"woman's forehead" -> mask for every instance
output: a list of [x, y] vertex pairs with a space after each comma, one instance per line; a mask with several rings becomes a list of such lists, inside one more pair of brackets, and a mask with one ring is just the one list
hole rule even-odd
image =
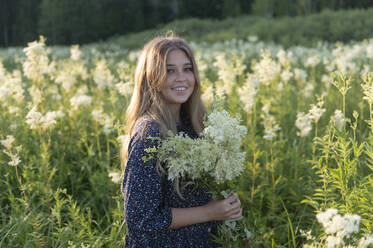
[[166, 61], [167, 65], [185, 64], [191, 64], [191, 61], [187, 55], [183, 50], [179, 49], [175, 49], [170, 51], [169, 51], [167, 55]]

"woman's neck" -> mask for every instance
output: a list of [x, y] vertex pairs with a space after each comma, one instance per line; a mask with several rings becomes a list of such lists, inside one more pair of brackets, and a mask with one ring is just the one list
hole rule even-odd
[[170, 105], [169, 108], [171, 112], [171, 113], [174, 117], [177, 122], [180, 123], [181, 123], [180, 114], [181, 104], [176, 104], [174, 105]]

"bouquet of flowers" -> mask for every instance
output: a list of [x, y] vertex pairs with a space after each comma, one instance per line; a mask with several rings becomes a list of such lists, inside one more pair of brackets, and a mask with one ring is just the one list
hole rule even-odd
[[170, 132], [168, 138], [164, 140], [158, 149], [151, 149], [146, 151], [150, 153], [156, 151], [158, 159], [166, 164], [169, 180], [173, 181], [187, 178], [198, 184], [206, 186], [216, 195], [222, 194], [223, 197], [227, 197], [229, 191], [227, 183], [241, 175], [244, 168], [245, 153], [240, 150], [241, 142], [247, 131], [245, 126], [239, 125], [240, 119], [231, 117], [228, 112], [224, 110], [220, 112], [214, 111], [208, 115], [208, 119], [205, 123], [205, 128], [199, 138], [193, 139], [181, 133], [174, 135]]
[[[214, 111], [209, 115], [205, 123], [205, 128], [197, 139], [193, 139], [182, 133], [175, 135], [170, 131], [167, 139], [162, 141], [161, 145], [157, 148], [150, 148], [146, 150], [151, 156], [142, 159], [148, 159], [152, 158], [155, 152], [159, 161], [165, 163], [168, 174], [168, 179], [177, 183], [182, 179], [186, 178], [196, 185], [207, 187], [214, 196], [214, 198], [226, 198], [235, 191], [229, 186], [235, 178], [238, 178], [244, 170], [244, 162], [246, 153], [240, 149], [243, 138], [247, 132], [246, 127], [239, 124], [240, 122], [239, 118], [233, 118], [227, 111]], [[218, 232], [221, 239], [219, 242], [228, 243], [244, 238], [248, 239], [252, 238], [252, 233], [248, 231], [244, 223], [238, 223], [235, 221], [225, 221], [223, 225], [219, 227]]]

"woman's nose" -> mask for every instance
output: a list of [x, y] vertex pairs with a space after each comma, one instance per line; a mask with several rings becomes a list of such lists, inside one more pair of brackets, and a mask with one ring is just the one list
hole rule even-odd
[[186, 80], [186, 76], [184, 71], [182, 69], [181, 71], [177, 70], [176, 79], [176, 81], [184, 81]]

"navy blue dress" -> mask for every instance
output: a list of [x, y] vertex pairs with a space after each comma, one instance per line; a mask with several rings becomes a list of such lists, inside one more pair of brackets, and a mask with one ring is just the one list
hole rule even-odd
[[[189, 208], [204, 205], [211, 200], [211, 194], [204, 189], [196, 188], [191, 185], [186, 186], [182, 192], [182, 194], [185, 199], [181, 199], [174, 190], [173, 185], [166, 177], [159, 174], [156, 169], [156, 163], [155, 159], [144, 162], [142, 156], [150, 156], [143, 150], [147, 148], [157, 146], [158, 142], [154, 140], [147, 139], [146, 137], [160, 137], [159, 124], [153, 121], [143, 120], [137, 122], [129, 144], [128, 159], [124, 174], [123, 186], [124, 204], [124, 210], [126, 222], [127, 232], [125, 240], [125, 246], [132, 248], [144, 248], [148, 247], [161, 248], [170, 248], [199, 247], [203, 248], [218, 246], [212, 240], [211, 233], [216, 233], [217, 222], [210, 222], [192, 225], [172, 230], [168, 229], [172, 221], [172, 217], [171, 208]], [[185, 114], [181, 115], [183, 125], [177, 125], [179, 133], [181, 131], [196, 139], [197, 135], [191, 126], [189, 119]]]

